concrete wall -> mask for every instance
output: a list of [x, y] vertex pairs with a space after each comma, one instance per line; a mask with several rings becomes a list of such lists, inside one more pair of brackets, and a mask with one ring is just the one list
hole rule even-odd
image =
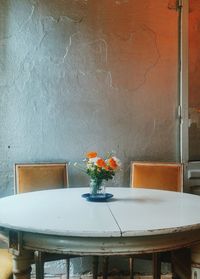
[[[123, 170], [116, 178], [116, 185], [129, 186], [129, 164], [131, 160], [150, 160], [173, 161], [177, 159], [177, 119], [176, 115], [177, 101], [177, 13], [174, 9], [175, 0], [78, 0], [0, 0], [0, 196], [13, 194], [13, 163], [18, 162], [57, 161], [73, 161], [82, 160], [86, 151], [96, 150], [102, 154], [108, 151], [114, 150], [123, 163]], [[88, 178], [76, 170], [70, 167], [70, 186], [88, 185]], [[87, 267], [85, 260], [81, 259], [74, 267], [76, 273], [78, 265]]]
[[[124, 165], [124, 169], [116, 179], [118, 185], [129, 185], [129, 161], [134, 160], [152, 160], [173, 161], [177, 159], [177, 121], [176, 117], [177, 93], [177, 13], [174, 9], [174, 1], [164, 0], [101, 0], [5, 0], [0, 0], [0, 195], [4, 196], [13, 193], [13, 163], [21, 162], [65, 160], [70, 161], [81, 160], [87, 150], [96, 150], [103, 154], [114, 149]], [[89, 183], [87, 177], [70, 168], [70, 182], [72, 186]]]

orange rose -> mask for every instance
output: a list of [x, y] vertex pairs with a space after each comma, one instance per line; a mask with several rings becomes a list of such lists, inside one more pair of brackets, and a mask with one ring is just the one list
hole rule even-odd
[[104, 168], [106, 165], [105, 161], [101, 158], [100, 158], [96, 161], [96, 165], [101, 168]]
[[90, 152], [86, 153], [86, 158], [90, 159], [93, 158], [97, 157], [97, 153], [95, 152]]
[[107, 171], [109, 171], [109, 167], [105, 164], [105, 166], [103, 168]]
[[118, 167], [117, 163], [113, 158], [109, 158], [108, 161], [108, 165], [109, 163], [110, 168], [114, 170], [115, 169]]

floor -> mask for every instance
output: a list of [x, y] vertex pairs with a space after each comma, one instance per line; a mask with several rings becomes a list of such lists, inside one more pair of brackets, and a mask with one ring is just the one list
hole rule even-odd
[[[66, 276], [64, 275], [56, 275], [50, 276], [52, 275], [47, 276], [46, 274], [45, 279], [66, 279]], [[134, 279], [152, 279], [154, 278], [150, 275], [136, 275], [135, 274]], [[89, 276], [81, 275], [79, 276], [73, 276], [69, 278], [71, 279], [92, 279], [92, 276]], [[109, 277], [109, 279], [129, 279], [129, 277], [128, 276], [124, 276], [119, 275], [115, 276]], [[162, 275], [161, 279], [172, 279], [172, 275], [170, 274], [166, 274], [168, 275]], [[32, 279], [36, 279], [34, 275], [30, 278]], [[100, 277], [99, 275], [99, 279], [102, 279], [101, 275]]]

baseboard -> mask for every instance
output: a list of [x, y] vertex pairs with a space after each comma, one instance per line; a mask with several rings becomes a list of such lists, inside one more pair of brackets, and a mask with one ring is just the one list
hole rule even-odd
[[[153, 276], [149, 275], [136, 275], [135, 274], [134, 279], [153, 279]], [[161, 279], [172, 279], [172, 275], [170, 274], [168, 275], [161, 275]]]
[[[64, 279], [67, 277], [64, 275], [45, 275], [45, 279]], [[88, 275], [79, 275], [75, 276], [70, 276], [70, 279], [92, 279], [92, 276]], [[153, 276], [151, 275], [134, 275], [134, 279], [153, 279]], [[117, 275], [115, 276], [110, 276], [107, 278], [112, 279], [129, 279], [129, 276], [125, 276]], [[165, 275], [161, 275], [161, 279], [172, 279], [172, 275], [171, 274], [167, 274]], [[100, 277], [99, 275], [98, 279], [102, 279], [101, 275]], [[33, 279], [35, 279], [34, 275], [32, 278]]]

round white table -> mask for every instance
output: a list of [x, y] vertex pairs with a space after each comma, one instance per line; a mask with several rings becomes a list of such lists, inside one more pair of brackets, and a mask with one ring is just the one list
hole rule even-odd
[[15, 278], [29, 278], [28, 270], [32, 259], [33, 251], [45, 251], [51, 253], [57, 253], [75, 255], [128, 255], [166, 251], [177, 249], [184, 247], [188, 247], [200, 241], [200, 197], [189, 194], [155, 190], [123, 188], [108, 188], [107, 192], [114, 194], [113, 198], [105, 202], [90, 202], [80, 196], [88, 191], [88, 188], [73, 188], [26, 193], [7, 197], [0, 199], [0, 225], [1, 235], [8, 241], [10, 250], [13, 255], [14, 263], [14, 270], [18, 270], [19, 273], [24, 275], [15, 275]]

